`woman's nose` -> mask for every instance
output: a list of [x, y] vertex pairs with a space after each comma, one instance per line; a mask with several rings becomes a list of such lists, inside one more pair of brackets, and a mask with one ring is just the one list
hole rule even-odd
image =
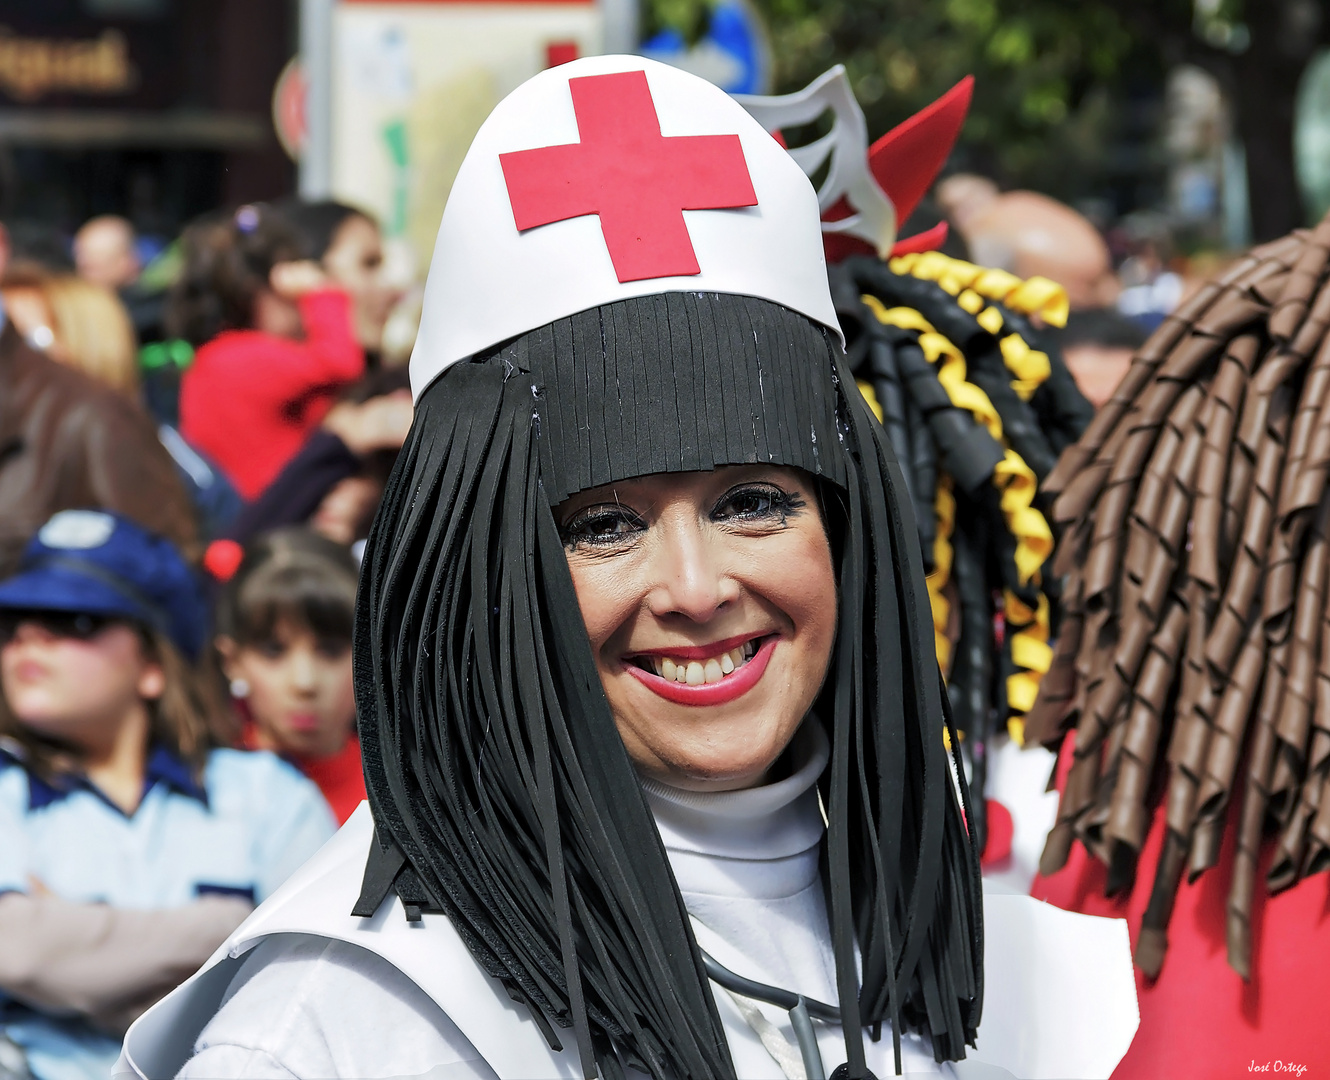
[[723, 554], [701, 525], [691, 524], [672, 530], [661, 545], [656, 559], [655, 582], [648, 599], [652, 612], [658, 616], [680, 614], [697, 623], [707, 623], [739, 596], [739, 584], [726, 568]]
[[23, 620], [14, 628], [12, 640], [18, 643], [45, 643], [55, 640], [56, 636], [49, 628], [38, 621], [32, 620]]
[[303, 649], [297, 649], [292, 652], [290, 659], [290, 673], [292, 685], [298, 692], [307, 693], [315, 689], [317, 681], [314, 658], [311, 652]]

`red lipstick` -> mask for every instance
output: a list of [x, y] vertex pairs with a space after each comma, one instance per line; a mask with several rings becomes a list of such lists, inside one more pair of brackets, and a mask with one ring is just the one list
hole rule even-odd
[[[712, 706], [736, 700], [755, 686], [764, 673], [779, 637], [773, 636], [768, 638], [751, 659], [732, 674], [715, 683], [696, 685], [668, 681], [631, 663], [625, 665], [626, 669], [646, 687], [665, 699], [678, 704], [693, 706]], [[732, 649], [752, 639], [750, 634], [716, 644], [697, 648], [664, 650], [634, 654], [641, 656], [657, 655], [702, 660], [726, 651], [726, 644]]]

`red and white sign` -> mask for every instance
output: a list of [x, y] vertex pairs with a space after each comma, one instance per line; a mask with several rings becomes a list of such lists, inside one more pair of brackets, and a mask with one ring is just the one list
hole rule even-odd
[[329, 187], [333, 197], [370, 209], [383, 223], [390, 236], [409, 242], [422, 266], [428, 257], [448, 193], [472, 138], [494, 106], [523, 81], [543, 69], [603, 51], [603, 14], [600, 3], [587, 0], [341, 0], [332, 8], [328, 167]]

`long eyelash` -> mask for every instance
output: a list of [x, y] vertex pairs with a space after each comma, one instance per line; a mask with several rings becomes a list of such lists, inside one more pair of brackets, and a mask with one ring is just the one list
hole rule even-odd
[[787, 492], [774, 485], [760, 484], [740, 487], [725, 494], [717, 505], [718, 510], [729, 501], [746, 494], [759, 494], [771, 500], [773, 512], [779, 514], [783, 526], [789, 517], [795, 516], [806, 507], [806, 502], [798, 492]]
[[[571, 551], [577, 550], [579, 544], [585, 544], [601, 547], [608, 547], [620, 544], [634, 533], [616, 533], [598, 537], [588, 531], [588, 527], [599, 521], [614, 517], [614, 514], [605, 512], [589, 513], [585, 511], [559, 527], [560, 537], [565, 547]], [[639, 524], [632, 532], [640, 531], [641, 523], [636, 515], [631, 515]], [[629, 512], [623, 511], [623, 518], [630, 517]], [[621, 506], [616, 495], [616, 506]]]

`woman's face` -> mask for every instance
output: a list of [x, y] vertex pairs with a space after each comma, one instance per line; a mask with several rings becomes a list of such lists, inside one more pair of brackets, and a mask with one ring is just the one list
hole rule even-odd
[[317, 638], [309, 628], [282, 618], [276, 623], [269, 641], [241, 646], [226, 636], [216, 640], [227, 678], [248, 683], [247, 702], [261, 745], [276, 752], [319, 759], [339, 752], [348, 741], [355, 713], [349, 641]]
[[401, 293], [384, 281], [383, 267], [384, 259], [381, 235], [376, 225], [360, 215], [351, 215], [337, 229], [322, 261], [325, 270], [331, 279], [351, 297], [357, 339], [363, 348], [377, 350], [381, 345], [384, 326]]
[[124, 622], [91, 621], [92, 632], [71, 633], [61, 629], [62, 619], [35, 615], [7, 631], [0, 652], [0, 680], [7, 705], [17, 721], [37, 734], [92, 751], [111, 738], [121, 722], [146, 699], [158, 698], [165, 688], [162, 668], [148, 657], [139, 631]]
[[383, 494], [384, 485], [376, 479], [366, 476], [352, 476], [342, 480], [325, 495], [308, 522], [309, 528], [337, 543], [348, 546], [364, 537]]
[[555, 510], [579, 603], [607, 699], [628, 752], [642, 773], [674, 786], [698, 790], [732, 790], [760, 784], [812, 706], [826, 674], [834, 640], [837, 598], [830, 548], [811, 476], [799, 469], [743, 465], [702, 472], [658, 474], [588, 490], [570, 498]]

